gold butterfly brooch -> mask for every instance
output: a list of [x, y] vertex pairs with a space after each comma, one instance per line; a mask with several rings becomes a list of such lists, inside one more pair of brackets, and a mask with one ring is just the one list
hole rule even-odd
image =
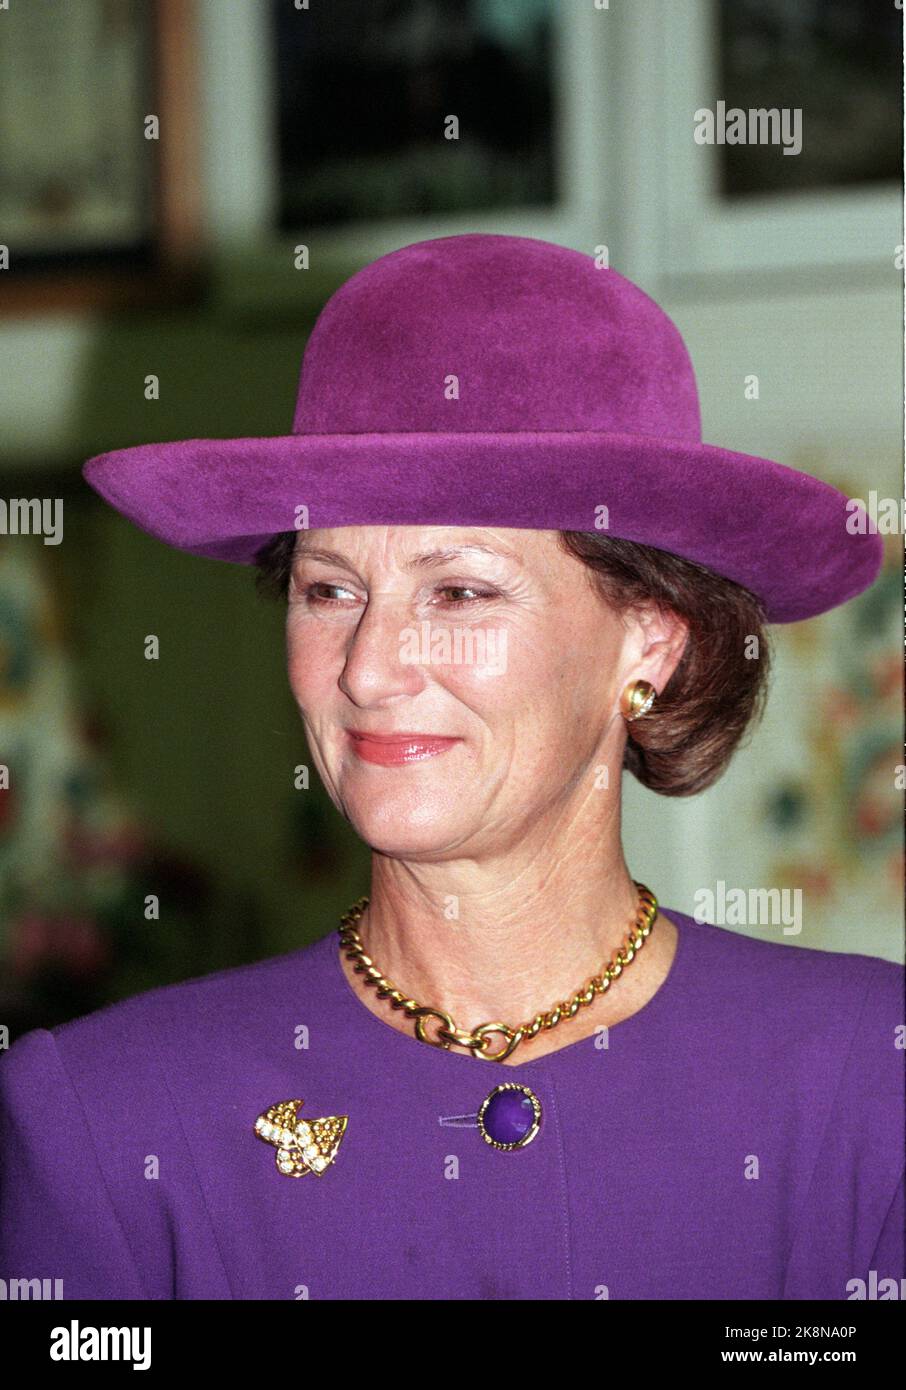
[[279, 1171], [289, 1176], [300, 1177], [312, 1172], [320, 1177], [334, 1161], [348, 1123], [348, 1116], [335, 1116], [313, 1119], [302, 1118], [296, 1112], [303, 1103], [299, 1098], [275, 1104], [256, 1119], [254, 1127], [258, 1137], [276, 1147], [276, 1165]]

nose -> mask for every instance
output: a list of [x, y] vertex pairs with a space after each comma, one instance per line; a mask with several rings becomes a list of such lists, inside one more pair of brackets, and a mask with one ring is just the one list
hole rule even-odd
[[401, 597], [390, 594], [372, 594], [359, 621], [349, 639], [344, 667], [339, 680], [340, 687], [353, 703], [361, 707], [384, 704], [400, 696], [414, 696], [425, 686], [424, 674], [420, 664], [402, 660], [404, 638], [418, 626]]

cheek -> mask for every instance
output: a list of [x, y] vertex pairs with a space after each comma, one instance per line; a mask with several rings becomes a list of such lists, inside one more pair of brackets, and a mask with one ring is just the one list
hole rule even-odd
[[607, 723], [607, 677], [605, 653], [599, 657], [580, 643], [573, 647], [554, 634], [547, 634], [546, 640], [528, 642], [510, 641], [506, 673], [492, 679], [476, 680], [474, 689], [481, 689], [482, 712], [491, 724], [497, 716], [499, 727], [508, 727], [511, 736], [514, 770], [529, 776], [556, 779], [586, 759], [597, 745]]
[[337, 676], [342, 667], [345, 645], [342, 633], [325, 625], [308, 621], [292, 615], [287, 621], [286, 634], [287, 671], [290, 688], [296, 702], [302, 708], [317, 708], [325, 690], [335, 687]]
[[501, 628], [494, 631], [482, 630], [479, 645], [461, 649], [457, 657], [451, 657], [448, 651], [442, 660], [429, 661], [421, 670], [427, 687], [434, 686], [437, 695], [441, 692], [472, 712], [481, 724], [490, 729], [504, 752], [509, 745], [508, 731], [526, 714], [527, 693], [526, 682], [531, 670], [530, 655], [511, 631]]
[[481, 646], [473, 648], [469, 656], [460, 660], [448, 659], [426, 667], [426, 675], [472, 705], [490, 721], [498, 717], [503, 720], [537, 716], [540, 705], [555, 704], [563, 698], [563, 687], [566, 683], [560, 646], [551, 639], [546, 643], [535, 630], [515, 624], [508, 627], [481, 630]]
[[588, 735], [588, 717], [592, 712], [592, 689], [586, 688], [587, 672], [565, 662], [561, 646], [553, 637], [548, 643], [536, 640], [537, 633], [509, 630], [506, 641], [498, 645], [495, 663], [452, 664], [434, 669], [447, 692], [475, 713], [490, 735], [484, 757], [507, 764], [507, 777], [514, 785], [550, 774], [579, 743], [579, 730]]

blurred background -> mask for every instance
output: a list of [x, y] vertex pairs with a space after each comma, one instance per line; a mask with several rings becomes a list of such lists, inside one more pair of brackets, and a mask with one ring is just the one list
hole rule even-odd
[[[281, 606], [256, 596], [251, 570], [170, 551], [103, 506], [79, 476], [87, 457], [122, 446], [175, 438], [289, 433], [305, 337], [329, 294], [362, 264], [413, 240], [467, 231], [516, 232], [596, 252], [654, 296], [680, 326], [697, 369], [706, 441], [781, 460], [864, 500], [902, 496], [902, 11], [867, 0], [329, 0], [83, 0], [14, 2], [0, 11], [0, 476], [0, 806], [0, 1019], [12, 1033], [61, 1021], [138, 990], [291, 949], [326, 933], [368, 884], [368, 855], [316, 782], [297, 791], [293, 770], [310, 759], [285, 680]], [[671, 802], [624, 780], [627, 863], [669, 907], [692, 913], [699, 889], [784, 886], [804, 891], [804, 931], [739, 927], [807, 946], [903, 958], [902, 524], [889, 527], [885, 574], [869, 592], [831, 615], [774, 629], [776, 670], [766, 719], [717, 785], [699, 797]], [[802, 147], [696, 143], [696, 112], [719, 104], [802, 111]], [[13, 499], [63, 506], [63, 540], [15, 532]], [[160, 659], [145, 659], [146, 635], [160, 637]]]

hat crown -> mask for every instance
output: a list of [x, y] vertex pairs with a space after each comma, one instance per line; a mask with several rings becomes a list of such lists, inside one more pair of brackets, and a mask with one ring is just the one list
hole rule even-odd
[[329, 299], [313, 328], [304, 355], [293, 427], [294, 434], [429, 432], [598, 432], [641, 435], [701, 443], [701, 424], [694, 370], [680, 333], [666, 313], [632, 282], [583, 253], [532, 238], [476, 233], [422, 241], [388, 254], [355, 273]]

